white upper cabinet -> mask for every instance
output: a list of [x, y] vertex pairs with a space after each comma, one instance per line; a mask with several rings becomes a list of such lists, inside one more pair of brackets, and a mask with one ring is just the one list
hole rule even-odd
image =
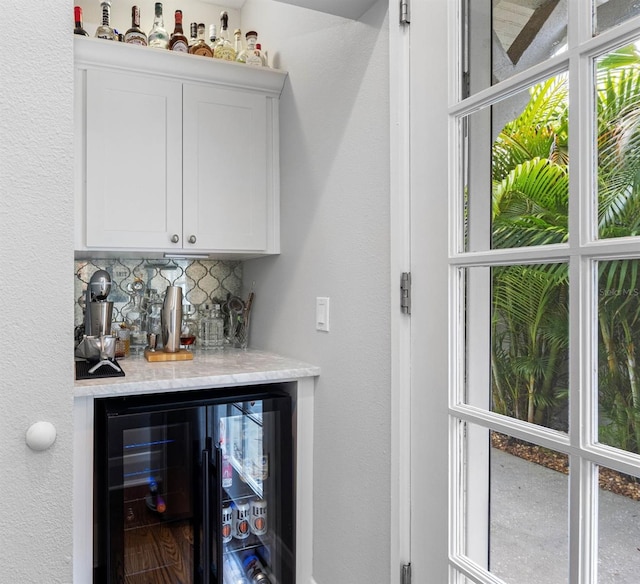
[[78, 256], [100, 253], [143, 252], [148, 255], [205, 253], [213, 257], [252, 257], [279, 252], [279, 205], [278, 102], [286, 74], [279, 71], [252, 68], [245, 65], [86, 38], [76, 38], [76, 248]]
[[267, 158], [267, 143], [271, 134], [269, 104], [262, 95], [202, 85], [184, 84], [183, 89], [184, 112], [183, 117], [183, 194], [184, 208], [183, 215], [184, 235], [188, 245], [195, 244], [204, 249], [266, 250], [276, 242], [268, 242], [268, 226], [274, 220], [269, 215], [270, 184], [273, 178]]

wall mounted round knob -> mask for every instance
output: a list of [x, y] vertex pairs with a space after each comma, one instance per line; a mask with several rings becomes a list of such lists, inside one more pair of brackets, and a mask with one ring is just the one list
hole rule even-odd
[[178, 234], [174, 234], [171, 238], [171, 242], [174, 243], [178, 243], [180, 239]]
[[191, 235], [189, 238], [189, 243], [194, 244], [196, 243], [197, 239], [195, 235]]
[[33, 424], [27, 429], [26, 436], [26, 443], [32, 450], [41, 451], [48, 449], [55, 441], [56, 437], [56, 429], [50, 422], [40, 421]]

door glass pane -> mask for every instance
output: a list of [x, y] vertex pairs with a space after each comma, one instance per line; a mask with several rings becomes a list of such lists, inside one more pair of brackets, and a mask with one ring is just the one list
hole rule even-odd
[[523, 91], [463, 118], [461, 124], [463, 151], [462, 175], [464, 216], [463, 230], [465, 251], [478, 251], [563, 243], [568, 239], [568, 207], [569, 197], [568, 122], [569, 108], [567, 75], [561, 74], [529, 87]]
[[640, 234], [640, 149], [640, 52], [636, 43], [626, 45], [608, 53], [596, 60], [596, 114], [595, 129], [597, 142], [598, 228], [599, 238], [634, 236]]
[[567, 35], [567, 3], [559, 0], [465, 0], [463, 21], [465, 57], [462, 98], [474, 94], [552, 57], [564, 49]]
[[519, 584], [562, 583], [568, 582], [568, 460], [563, 454], [468, 423], [466, 429], [464, 469], [466, 474], [465, 505], [465, 554], [476, 563], [507, 583]]
[[637, 584], [640, 571], [640, 522], [637, 518], [640, 514], [640, 479], [614, 471], [608, 468], [600, 467], [598, 473], [599, 477], [598, 516], [598, 584]]
[[606, 30], [624, 22], [636, 16], [640, 15], [640, 2], [636, 0], [593, 0], [594, 8], [594, 34], [599, 34]]
[[598, 436], [599, 442], [630, 452], [640, 454], [640, 269], [640, 259], [625, 259], [621, 260], [602, 261], [597, 264], [599, 276], [598, 295], [598, 398], [599, 427]]
[[263, 582], [288, 582], [293, 580], [293, 530], [290, 503], [293, 499], [290, 480], [292, 469], [291, 453], [286, 447], [287, 431], [284, 426], [287, 417], [284, 410], [275, 409], [276, 399], [255, 399], [216, 406], [211, 433], [216, 436], [220, 451], [221, 477], [221, 511], [222, 515], [221, 534], [222, 551], [220, 559], [224, 575], [224, 582], [244, 582], [244, 575], [250, 566], [257, 566], [262, 573], [270, 575]]
[[515, 265], [491, 267], [474, 267], [465, 269], [466, 325], [466, 403], [517, 419], [565, 432], [568, 428], [568, 377], [569, 373], [568, 330], [568, 266], [563, 263], [553, 264]]

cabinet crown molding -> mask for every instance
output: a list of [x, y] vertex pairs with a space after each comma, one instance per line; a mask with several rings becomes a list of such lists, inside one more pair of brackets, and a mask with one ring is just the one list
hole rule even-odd
[[258, 91], [280, 97], [288, 73], [276, 69], [251, 67], [244, 64], [151, 48], [87, 37], [75, 36], [74, 41], [74, 54], [75, 66], [82, 69], [91, 68], [122, 70], [144, 74], [154, 74], [186, 81], [210, 83], [214, 81], [216, 85]]
[[279, 2], [293, 5], [339, 16], [350, 19], [357, 20], [368, 10], [374, 5], [377, 0], [274, 0]]

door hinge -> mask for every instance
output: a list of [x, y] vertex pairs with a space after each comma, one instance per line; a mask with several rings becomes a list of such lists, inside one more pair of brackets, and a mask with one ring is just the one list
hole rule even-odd
[[401, 311], [406, 314], [411, 314], [411, 272], [403, 272], [401, 275]]
[[401, 584], [411, 584], [411, 565], [410, 563], [402, 565], [402, 569], [401, 580]]
[[400, 0], [400, 24], [406, 25], [410, 24], [409, 0]]

